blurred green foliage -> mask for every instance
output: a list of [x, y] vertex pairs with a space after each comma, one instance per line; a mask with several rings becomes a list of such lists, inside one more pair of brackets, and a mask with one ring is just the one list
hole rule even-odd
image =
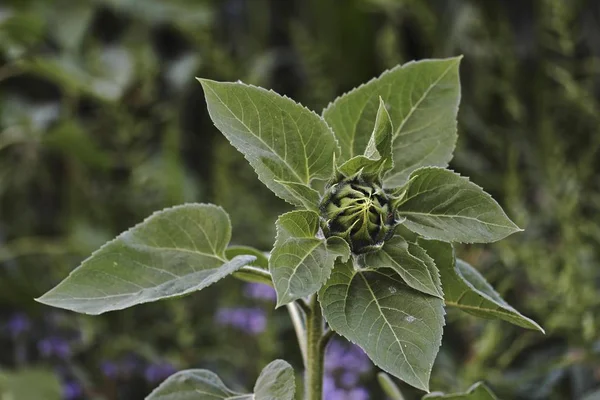
[[[26, 312], [38, 328], [51, 311], [33, 301], [97, 247], [158, 209], [192, 200], [221, 204], [232, 216], [235, 243], [253, 245], [268, 251], [274, 240], [274, 219], [288, 207], [265, 190], [240, 155], [212, 128], [196, 76], [220, 80], [238, 80], [272, 88], [318, 111], [335, 97], [394, 65], [414, 59], [464, 54], [461, 70], [463, 93], [459, 117], [459, 142], [452, 166], [492, 193], [525, 232], [491, 246], [464, 246], [460, 255], [478, 268], [513, 306], [540, 322], [547, 332], [545, 337], [498, 321], [483, 322], [450, 311], [442, 349], [431, 386], [449, 392], [465, 390], [473, 381], [484, 380], [504, 399], [582, 399], [600, 386], [600, 136], [600, 3], [592, 0], [469, 1], [465, 0], [111, 0], [7, 0], [0, 5], [0, 330], [15, 311]], [[50, 333], [41, 328], [29, 333], [28, 357], [15, 356], [19, 341], [1, 332], [1, 369], [20, 369], [39, 364], [64, 369], [85, 388], [85, 399], [140, 399], [153, 385], [131, 379], [108, 380], [100, 373], [100, 363], [133, 354], [149, 363], [167, 359], [177, 367], [204, 367], [218, 371], [226, 380], [249, 384], [258, 375], [258, 367], [277, 357], [287, 358], [300, 372], [300, 359], [291, 327], [284, 312], [271, 310], [267, 332], [254, 338], [213, 324], [215, 309], [242, 303], [242, 284], [229, 279], [200, 294], [94, 318], [53, 313], [55, 330], [79, 332], [67, 363], [42, 358], [34, 344]], [[417, 395], [405, 387], [407, 399]], [[273, 305], [259, 303], [268, 311]]]

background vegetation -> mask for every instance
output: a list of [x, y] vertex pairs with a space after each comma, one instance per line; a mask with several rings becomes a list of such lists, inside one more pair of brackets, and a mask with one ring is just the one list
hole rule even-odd
[[[274, 240], [274, 219], [288, 207], [264, 188], [244, 160], [211, 125], [196, 76], [222, 80], [238, 80], [269, 87], [318, 111], [333, 98], [396, 64], [415, 59], [465, 54], [460, 70], [463, 89], [456, 156], [451, 165], [493, 194], [525, 232], [490, 246], [462, 246], [460, 254], [478, 268], [513, 306], [540, 323], [548, 333], [544, 336], [497, 321], [482, 321], [449, 310], [442, 349], [430, 385], [436, 390], [465, 390], [473, 381], [486, 380], [503, 399], [598, 399], [600, 387], [600, 85], [600, 2], [580, 0], [471, 0], [7, 0], [0, 7], [0, 393], [11, 393], [14, 399], [140, 399], [174, 369], [194, 367], [213, 368], [230, 384], [249, 385], [269, 360], [283, 357], [302, 370], [294, 335], [284, 310], [273, 311], [272, 292], [229, 279], [188, 298], [145, 305], [99, 317], [80, 316], [47, 308], [32, 301], [55, 284], [97, 247], [160, 208], [188, 201], [220, 203], [232, 216], [235, 242], [269, 250]], [[335, 353], [327, 370], [350, 399], [364, 398], [363, 386], [379, 400], [374, 369], [356, 353], [346, 352], [356, 358], [354, 365]], [[339, 353], [346, 345], [342, 340], [330, 350]], [[418, 397], [406, 386], [407, 399]]]

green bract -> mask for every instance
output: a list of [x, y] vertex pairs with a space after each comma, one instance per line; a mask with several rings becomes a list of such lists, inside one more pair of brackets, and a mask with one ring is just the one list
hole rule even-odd
[[[298, 334], [306, 369], [306, 394], [309, 400], [321, 400], [323, 348], [329, 335], [324, 332], [326, 320], [329, 328], [362, 347], [376, 365], [411, 385], [428, 392], [430, 375], [442, 338], [446, 306], [453, 306], [480, 317], [498, 318], [526, 328], [543, 331], [539, 325], [507, 304], [475, 268], [456, 258], [453, 243], [492, 243], [520, 230], [483, 189], [446, 167], [451, 158], [456, 138], [456, 119], [460, 94], [458, 67], [460, 58], [413, 62], [393, 69], [334, 100], [320, 115], [275, 92], [238, 82], [224, 83], [201, 79], [211, 119], [228, 140], [244, 155], [266, 186], [296, 209], [279, 216], [276, 223], [277, 235], [270, 253], [243, 246], [228, 246], [231, 235], [229, 216], [220, 207], [204, 204], [183, 205], [159, 212], [102, 247], [38, 301], [78, 312], [97, 314], [148, 302], [185, 295], [204, 288], [228, 275], [272, 284], [277, 292], [277, 306], [287, 306]], [[279, 360], [264, 370], [253, 394], [243, 395], [228, 389], [215, 375], [202, 369], [181, 372], [168, 379], [151, 395], [151, 399], [204, 399], [196, 393], [210, 393], [213, 398], [291, 399], [295, 390], [290, 366]], [[467, 392], [460, 398], [473, 398], [485, 389], [478, 387]], [[386, 382], [392, 397], [402, 396]]]
[[380, 249], [385, 241], [391, 237], [397, 224], [394, 211], [392, 207], [391, 199], [380, 186], [375, 183], [364, 180], [360, 173], [352, 177], [333, 184], [327, 190], [320, 206], [321, 214], [325, 221], [325, 237], [334, 236], [343, 238], [349, 245], [351, 250], [356, 254], [371, 252]]

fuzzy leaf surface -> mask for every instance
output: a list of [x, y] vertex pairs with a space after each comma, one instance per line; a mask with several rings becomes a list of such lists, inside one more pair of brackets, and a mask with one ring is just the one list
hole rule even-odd
[[399, 215], [406, 218], [403, 226], [427, 238], [451, 242], [472, 243], [481, 243], [494, 242], [521, 230], [507, 216], [495, 200], [478, 186], [452, 171], [435, 167], [426, 167], [414, 171], [407, 186], [406, 194], [397, 209]]
[[[316, 114], [290, 99], [261, 88], [241, 83], [225, 83], [201, 79], [210, 116], [216, 127], [220, 130], [236, 149], [242, 153], [254, 168], [260, 180], [278, 196], [292, 204], [300, 206], [311, 196], [310, 182], [314, 179], [329, 179], [333, 171], [333, 157], [339, 150], [333, 132], [323, 119]], [[298, 188], [303, 185], [305, 189]]]
[[109, 311], [122, 309], [139, 304], [187, 294], [204, 288], [254, 261], [257, 257], [250, 255], [237, 256], [228, 261], [223, 254], [231, 236], [231, 227], [228, 215], [222, 208], [208, 204], [187, 204], [166, 209], [155, 213], [142, 222], [106, 244], [88, 258], [64, 280], [37, 300], [45, 304], [87, 314], [99, 314]]
[[438, 272], [434, 262], [417, 244], [407, 242], [399, 236], [395, 236], [386, 242], [382, 249], [375, 252], [366, 254], [365, 259], [365, 266], [372, 269], [383, 268], [390, 268], [397, 272], [407, 285], [416, 290], [436, 297], [443, 298], [443, 294]]
[[543, 328], [534, 321], [520, 313], [506, 302], [500, 296], [478, 271], [466, 262], [456, 259], [454, 250], [451, 244], [439, 241], [419, 240], [419, 245], [425, 249], [430, 256], [434, 259], [439, 270], [444, 291], [444, 298], [446, 305], [458, 308], [468, 313], [482, 318], [503, 320], [524, 328], [537, 330], [543, 333]]
[[319, 216], [315, 212], [304, 210], [298, 210], [281, 215], [276, 222], [277, 232], [277, 238], [269, 262], [269, 267], [277, 293], [277, 307], [281, 306], [297, 299], [317, 292], [329, 277], [335, 261], [338, 257], [348, 259], [350, 252], [349, 246], [343, 239], [336, 237], [325, 238], [316, 236], [319, 230]]
[[324, 316], [332, 329], [363, 349], [373, 362], [384, 370], [411, 385], [423, 390], [428, 390], [431, 370], [441, 342], [444, 314], [443, 303], [441, 299], [418, 292], [407, 286], [393, 269], [356, 270], [351, 261], [345, 263], [337, 262], [330, 278], [318, 294]]
[[282, 360], [275, 360], [263, 369], [254, 387], [254, 394], [243, 394], [229, 389], [216, 374], [208, 370], [196, 369], [181, 371], [168, 378], [148, 396], [146, 400], [273, 400], [293, 400], [295, 389], [294, 373], [292, 367], [286, 362]]
[[460, 57], [444, 59], [434, 59], [408, 63], [385, 72], [378, 77], [339, 97], [324, 110], [323, 116], [336, 134], [342, 151], [341, 160], [343, 162], [363, 153], [366, 148], [377, 114], [380, 96], [383, 100], [388, 110], [394, 130], [393, 139], [393, 151], [394, 167], [385, 178], [385, 185], [390, 188], [403, 184], [413, 170], [427, 165], [446, 166], [452, 157], [457, 135], [457, 124], [456, 120], [460, 98], [460, 86], [458, 70]]
[[385, 107], [384, 101], [380, 97], [380, 102], [372, 134], [365, 150], [364, 155], [360, 155], [353, 157], [341, 165], [338, 170], [347, 176], [351, 176], [362, 170], [366, 174], [374, 176], [386, 172], [393, 167], [392, 150], [393, 129], [390, 117]]

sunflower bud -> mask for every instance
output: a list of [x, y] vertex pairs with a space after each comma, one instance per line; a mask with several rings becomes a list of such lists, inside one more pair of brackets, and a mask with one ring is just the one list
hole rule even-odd
[[321, 214], [326, 222], [325, 236], [337, 236], [343, 238], [349, 245], [352, 251], [357, 254], [370, 252], [381, 248], [384, 242], [392, 236], [397, 223], [389, 197], [380, 186], [375, 183], [365, 180], [358, 175], [343, 180], [330, 186], [327, 191], [320, 206]]

